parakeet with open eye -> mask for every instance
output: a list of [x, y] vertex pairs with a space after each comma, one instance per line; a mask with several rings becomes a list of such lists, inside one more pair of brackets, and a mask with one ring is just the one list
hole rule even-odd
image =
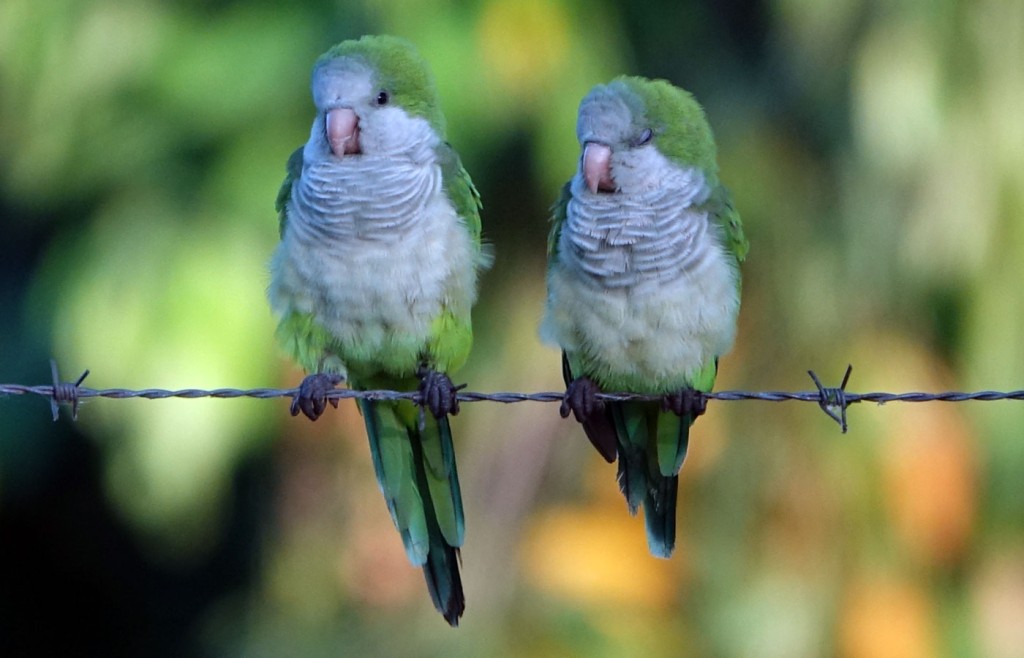
[[[715, 141], [702, 108], [689, 93], [662, 80], [623, 76], [591, 90], [578, 107], [577, 136], [582, 149], [577, 172], [565, 186], [553, 210], [553, 225], [549, 239], [548, 294], [541, 336], [562, 348], [563, 374], [567, 388], [561, 411], [564, 418], [571, 413], [581, 422], [589, 439], [607, 462], [618, 460], [618, 482], [632, 514], [643, 506], [649, 547], [654, 556], [669, 557], [674, 547], [678, 475], [686, 454], [691, 423], [705, 410], [706, 397], [716, 378], [719, 357], [732, 348], [740, 302], [740, 264], [749, 247], [728, 191], [719, 183]], [[595, 397], [602, 392], [624, 392], [660, 396], [658, 401], [605, 402]]]
[[411, 563], [422, 566], [433, 603], [451, 625], [456, 626], [465, 608], [458, 553], [464, 539], [464, 515], [448, 415], [458, 412], [457, 389], [446, 374], [464, 364], [472, 344], [470, 310], [475, 301], [478, 275], [489, 263], [489, 253], [481, 247], [480, 198], [458, 155], [446, 141], [445, 124], [429, 67], [409, 42], [391, 36], [369, 36], [336, 44], [316, 61], [312, 75], [312, 95], [316, 110], [308, 142], [292, 154], [277, 201], [281, 239], [271, 262], [270, 304], [279, 321], [277, 335], [287, 351], [307, 373], [292, 404], [292, 415], [302, 412], [314, 421], [325, 411], [328, 392], [344, 379], [352, 389], [419, 390], [429, 414], [410, 401], [359, 401], [377, 478]]

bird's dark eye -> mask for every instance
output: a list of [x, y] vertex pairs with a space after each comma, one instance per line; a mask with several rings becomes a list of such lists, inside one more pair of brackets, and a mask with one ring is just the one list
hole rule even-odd
[[376, 98], [376, 105], [381, 106], [387, 105], [390, 99], [390, 96], [388, 92], [384, 90], [380, 90]]
[[642, 146], [650, 143], [653, 138], [653, 132], [651, 129], [647, 128], [639, 135], [636, 141], [636, 146]]

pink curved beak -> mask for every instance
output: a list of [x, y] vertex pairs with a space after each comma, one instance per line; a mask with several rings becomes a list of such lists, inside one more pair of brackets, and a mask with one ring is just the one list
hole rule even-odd
[[326, 134], [332, 151], [335, 156], [341, 158], [347, 154], [360, 154], [358, 117], [351, 108], [335, 108], [326, 113]]
[[616, 191], [616, 185], [611, 173], [611, 165], [610, 161], [612, 152], [609, 146], [594, 142], [587, 142], [584, 146], [582, 158], [582, 169], [585, 182], [588, 188], [595, 194], [599, 191], [612, 192]]

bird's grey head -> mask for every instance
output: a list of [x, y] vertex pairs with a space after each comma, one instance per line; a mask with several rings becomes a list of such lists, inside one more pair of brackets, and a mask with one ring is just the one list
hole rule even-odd
[[312, 94], [317, 113], [312, 126], [310, 140], [306, 148], [307, 154], [319, 158], [333, 157], [340, 159], [365, 155], [393, 157], [418, 153], [434, 137], [429, 125], [423, 118], [410, 115], [395, 103], [390, 90], [378, 80], [373, 69], [360, 57], [337, 57], [322, 62], [314, 69], [312, 77]]
[[633, 192], [648, 188], [657, 182], [651, 178], [655, 170], [645, 165], [657, 154], [651, 143], [654, 135], [652, 126], [648, 125], [642, 101], [621, 79], [594, 87], [580, 103], [577, 124], [577, 136], [581, 146], [580, 171], [588, 189], [593, 193]]
[[577, 136], [581, 144], [592, 142], [604, 144], [614, 148], [626, 147], [636, 142], [642, 132], [643, 112], [642, 101], [621, 81], [617, 80], [608, 84], [595, 86], [580, 103], [577, 125]]

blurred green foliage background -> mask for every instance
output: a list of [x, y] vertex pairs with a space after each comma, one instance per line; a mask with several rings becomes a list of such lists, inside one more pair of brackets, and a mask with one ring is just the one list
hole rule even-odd
[[[559, 354], [539, 342], [548, 205], [576, 165], [575, 109], [590, 86], [624, 72], [671, 79], [703, 102], [718, 140], [723, 180], [731, 187], [751, 240], [737, 348], [722, 361], [719, 389], [808, 389], [807, 368], [833, 381], [853, 362], [852, 391], [1016, 389], [1024, 377], [1024, 4], [1019, 0], [900, 2], [893, 0], [602, 1], [558, 0], [227, 2], [4, 0], [0, 19], [0, 382], [46, 383], [51, 354], [70, 379], [88, 366], [90, 387], [291, 387], [301, 376], [277, 349], [264, 293], [277, 226], [273, 203], [289, 152], [308, 137], [310, 64], [331, 43], [365, 33], [388, 32], [411, 38], [435, 69], [450, 135], [485, 199], [484, 224], [499, 260], [483, 281], [472, 360], [457, 378], [480, 390], [560, 390]], [[628, 516], [613, 473], [554, 404], [466, 404], [455, 424], [469, 529], [463, 554], [468, 610], [458, 631], [449, 630], [432, 608], [419, 571], [408, 565], [373, 479], [360, 418], [348, 402], [316, 424], [288, 417], [286, 400], [92, 401], [77, 422], [50, 423], [45, 399], [0, 399], [0, 652], [115, 655], [788, 656], [1020, 656], [1024, 642], [1024, 409], [1017, 402], [853, 407], [847, 436], [811, 404], [713, 403], [697, 425], [680, 485], [679, 548], [670, 562], [648, 556], [641, 521]]]

